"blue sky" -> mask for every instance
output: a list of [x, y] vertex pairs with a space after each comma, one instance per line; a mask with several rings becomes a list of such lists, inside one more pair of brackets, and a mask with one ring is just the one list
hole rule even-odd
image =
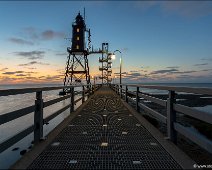
[[[62, 82], [67, 55], [66, 48], [71, 45], [69, 41], [63, 38], [67, 37], [71, 38], [72, 26], [75, 17], [79, 11], [83, 12], [83, 8], [86, 7], [86, 21], [87, 27], [91, 29], [91, 37], [93, 48], [100, 48], [102, 42], [108, 42], [110, 51], [118, 50], [122, 51], [123, 57], [123, 76], [125, 82], [181, 82], [212, 83], [212, 50], [211, 46], [212, 42], [212, 2], [208, 1], [117, 1], [68, 1], [37, 1], [14, 1], [12, 2], [0, 1], [0, 45], [1, 49], [0, 54], [0, 83], [49, 82]], [[89, 55], [89, 62], [91, 75], [97, 75], [101, 73], [97, 69], [100, 65], [98, 62], [98, 55]], [[119, 55], [117, 52], [117, 58], [113, 63], [113, 73], [119, 72]]]

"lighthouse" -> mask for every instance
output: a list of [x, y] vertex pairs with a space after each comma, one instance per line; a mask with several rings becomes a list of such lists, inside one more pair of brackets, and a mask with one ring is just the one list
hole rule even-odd
[[86, 27], [85, 22], [83, 18], [80, 14], [79, 12], [75, 19], [75, 21], [72, 25], [72, 44], [71, 49], [72, 53], [77, 52], [85, 52], [86, 50], [85, 41], [85, 37]]

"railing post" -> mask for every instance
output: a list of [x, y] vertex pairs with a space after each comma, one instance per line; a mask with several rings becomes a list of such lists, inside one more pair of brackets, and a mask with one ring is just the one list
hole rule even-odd
[[128, 86], [126, 84], [125, 91], [125, 100], [128, 104], [128, 99], [127, 95], [128, 91]]
[[122, 98], [122, 85], [120, 85], [120, 98]]
[[86, 87], [88, 87], [88, 97], [89, 99], [91, 92], [90, 94], [91, 88], [90, 84]]
[[34, 143], [36, 143], [40, 141], [40, 140], [43, 136], [43, 106], [42, 91], [38, 91], [39, 92], [36, 92], [35, 108], [34, 117]]
[[174, 111], [173, 106], [173, 105], [175, 102], [175, 92], [173, 91], [169, 91], [169, 96], [167, 100], [167, 131], [168, 137], [172, 142], [176, 144], [177, 140], [177, 133], [174, 129], [174, 122], [176, 122], [176, 111]]
[[74, 112], [74, 94], [75, 96], [74, 91], [74, 87], [72, 87], [70, 88], [71, 96], [71, 103], [70, 112]]
[[140, 110], [138, 103], [139, 105], [139, 87], [137, 87], [136, 94], [136, 109], [138, 113]]
[[92, 93], [93, 95], [95, 91], [94, 86], [93, 84], [92, 86]]
[[82, 103], [84, 103], [85, 99], [85, 89], [83, 85], [82, 87]]

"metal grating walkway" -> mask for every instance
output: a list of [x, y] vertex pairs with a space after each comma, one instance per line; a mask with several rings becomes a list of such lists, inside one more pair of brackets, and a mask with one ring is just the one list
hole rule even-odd
[[27, 169], [182, 169], [177, 163], [161, 145], [157, 141], [124, 106], [117, 95], [107, 87], [103, 87], [93, 95], [88, 103], [82, 110], [69, 124], [39, 156], [34, 161]]

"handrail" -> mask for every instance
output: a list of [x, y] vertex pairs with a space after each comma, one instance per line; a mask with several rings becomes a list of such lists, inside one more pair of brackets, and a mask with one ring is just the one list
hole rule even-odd
[[[74, 105], [78, 102], [82, 100], [83, 103], [85, 100], [85, 96], [89, 96], [94, 93], [94, 91], [98, 90], [101, 85], [99, 84], [94, 85], [90, 84], [92, 85], [76, 85], [66, 86], [50, 87], [32, 88], [14, 89], [0, 90], [0, 96], [5, 96], [21, 94], [30, 93], [36, 93], [36, 96], [35, 105], [30, 106], [20, 109], [7, 113], [0, 115], [0, 125], [16, 119], [20, 117], [24, 116], [30, 113], [34, 112], [34, 125], [29, 126], [29, 127], [22, 131], [12, 136], [0, 143], [0, 153], [7, 149], [17, 142], [22, 139], [26, 136], [34, 131], [34, 142], [36, 143], [40, 141], [40, 140], [43, 136], [43, 125], [48, 123], [51, 120], [66, 110], [70, 108], [70, 113], [74, 111]], [[64, 89], [65, 88], [71, 88], [70, 93], [72, 94], [68, 94], [64, 96], [44, 102], [43, 101], [42, 96], [42, 92], [45, 91], [49, 91], [53, 90]], [[43, 116], [43, 110], [44, 108], [52, 105], [61, 101], [68, 99], [68, 98], [71, 99], [69, 104], [60, 109], [44, 119]], [[81, 87], [84, 89], [81, 91], [74, 91], [75, 86], [76, 87]], [[74, 96], [82, 93], [82, 97], [78, 98], [75, 101]], [[88, 87], [87, 89], [84, 87]]]
[[41, 91], [46, 91], [57, 90], [67, 88], [77, 87], [88, 86], [88, 85], [73, 85], [69, 86], [64, 86], [48, 87], [32, 88], [15, 89], [12, 89], [0, 90], [0, 96], [16, 95], [19, 94], [31, 93]]
[[4, 114], [0, 115], [0, 125], [6, 123], [10, 121], [18, 118], [22, 116], [24, 116], [34, 111], [35, 110], [35, 106], [34, 105], [32, 106], [27, 107], [14, 111]]
[[[200, 120], [207, 123], [212, 124], [212, 114], [182, 105], [176, 103], [176, 95], [175, 97], [176, 92], [182, 92], [195, 94], [212, 95], [212, 88], [183, 87], [167, 86], [151, 85], [129, 84], [111, 84], [111, 88], [118, 94], [121, 96], [125, 96], [125, 101], [128, 102], [128, 98], [131, 102], [136, 103], [136, 109], [139, 113], [139, 108], [141, 108], [158, 120], [166, 124], [167, 126], [168, 139], [175, 143], [177, 140], [177, 136], [176, 132], [178, 132], [185, 136], [191, 140], [192, 140], [201, 147], [212, 153], [212, 142], [205, 137], [199, 135], [188, 128], [176, 122], [176, 111]], [[150, 94], [141, 92], [139, 88], [146, 88], [151, 89], [164, 90], [168, 91], [168, 96], [167, 100], [163, 100], [155, 97]], [[168, 114], [165, 116], [149, 107], [143, 103], [140, 102], [140, 97], [150, 101], [166, 108]], [[138, 89], [134, 92], [128, 91], [128, 87], [135, 87]], [[128, 96], [130, 95], [136, 98], [136, 100], [134, 100]], [[124, 89], [122, 88], [124, 85], [127, 90], [123, 93]]]
[[[183, 92], [190, 93], [199, 94], [212, 95], [212, 88], [205, 88], [189, 87], [174, 86], [170, 86], [158, 85], [159, 86], [153, 85], [148, 85], [132, 84], [121, 84], [121, 86], [135, 87], [146, 88], [152, 89], [163, 90], [174, 91], [179, 92]], [[119, 85], [120, 87], [120, 84], [116, 84]]]

